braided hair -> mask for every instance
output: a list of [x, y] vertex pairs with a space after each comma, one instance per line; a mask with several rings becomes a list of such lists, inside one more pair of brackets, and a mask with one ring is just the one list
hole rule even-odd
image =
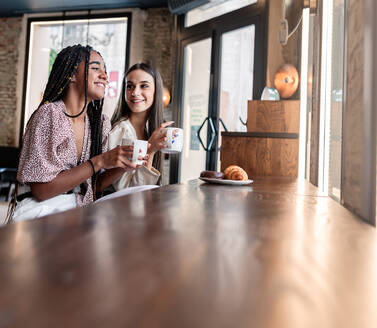
[[[66, 92], [68, 85], [77, 71], [80, 63], [85, 59], [85, 103], [83, 108], [79, 114], [71, 116], [65, 113], [68, 117], [78, 117], [83, 113], [87, 105], [88, 85], [88, 72], [89, 60], [91, 51], [94, 51], [100, 55], [100, 53], [89, 46], [78, 45], [69, 46], [60, 51], [56, 58], [52, 67], [42, 100], [37, 110], [44, 104], [62, 99]], [[91, 142], [90, 157], [93, 157], [102, 153], [102, 119], [103, 99], [99, 100], [92, 100], [88, 105], [87, 113], [89, 118], [91, 133]], [[96, 196], [95, 190], [98, 173], [92, 176], [93, 195]], [[35, 111], [29, 120], [34, 115]]]
[[[125, 78], [123, 80], [121, 94], [117, 106], [111, 119], [112, 126], [124, 119], [129, 119], [130, 115], [132, 111], [127, 104], [125, 98], [126, 85], [126, 81], [128, 74], [135, 70], [140, 69], [144, 71], [153, 77], [155, 85], [154, 102], [148, 110], [147, 123], [147, 128], [145, 132], [146, 139], [149, 139], [152, 134], [163, 122], [163, 102], [162, 98], [163, 92], [163, 82], [160, 74], [158, 70], [154, 68], [148, 63], [137, 63], [130, 67], [125, 74]], [[161, 154], [162, 153], [158, 152], [154, 155], [152, 166], [161, 171], [162, 167]]]

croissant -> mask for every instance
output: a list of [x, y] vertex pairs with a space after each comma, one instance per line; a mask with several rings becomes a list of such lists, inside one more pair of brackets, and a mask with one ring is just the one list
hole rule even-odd
[[246, 172], [240, 167], [235, 165], [231, 165], [224, 170], [224, 177], [225, 179], [234, 180], [240, 180], [244, 181], [248, 180], [248, 176]]

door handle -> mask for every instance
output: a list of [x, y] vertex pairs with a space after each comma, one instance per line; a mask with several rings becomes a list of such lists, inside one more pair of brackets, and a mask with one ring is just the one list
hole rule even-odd
[[[212, 118], [208, 117], [207, 116], [197, 131], [197, 136], [201, 145], [206, 152], [210, 150], [211, 150], [213, 144], [215, 140], [217, 133], [215, 128], [213, 122]], [[210, 141], [207, 148], [206, 146], [205, 146], [200, 136], [200, 133], [207, 120], [211, 130], [211, 134]]]

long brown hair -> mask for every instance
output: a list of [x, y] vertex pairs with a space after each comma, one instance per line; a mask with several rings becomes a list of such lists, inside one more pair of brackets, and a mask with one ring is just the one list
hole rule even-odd
[[[157, 69], [153, 68], [150, 64], [146, 63], [137, 63], [130, 67], [125, 74], [122, 85], [121, 94], [115, 111], [111, 119], [112, 126], [125, 119], [130, 119], [131, 110], [128, 106], [125, 99], [126, 84], [126, 80], [129, 73], [135, 70], [140, 69], [144, 71], [153, 77], [155, 85], [154, 102], [148, 110], [146, 131], [146, 135], [148, 140], [152, 134], [163, 122], [163, 102], [162, 98], [163, 92], [163, 82], [160, 74]], [[161, 153], [157, 152], [154, 157], [152, 165], [157, 169], [161, 171]]]

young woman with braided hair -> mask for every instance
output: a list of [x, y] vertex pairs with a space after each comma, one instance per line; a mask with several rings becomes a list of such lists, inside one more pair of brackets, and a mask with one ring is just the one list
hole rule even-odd
[[127, 144], [132, 144], [135, 139], [144, 140], [148, 140], [150, 146], [148, 150], [149, 157], [145, 166], [139, 169], [126, 172], [118, 179], [113, 184], [113, 189], [118, 190], [133, 186], [157, 184], [160, 178], [161, 164], [161, 153], [158, 151], [167, 147], [166, 140], [166, 132], [164, 128], [172, 124], [174, 121], [163, 122], [163, 104], [162, 100], [163, 86], [162, 78], [157, 70], [147, 63], [137, 63], [128, 69], [123, 82], [121, 94], [118, 105], [111, 120], [113, 127], [109, 135], [109, 148], [111, 149], [122, 144], [122, 140], [126, 140]]
[[126, 146], [120, 146], [108, 152], [107, 139], [110, 128], [110, 121], [102, 112], [103, 101], [107, 79], [106, 69], [101, 55], [89, 46], [76, 45], [65, 48], [58, 54], [51, 71], [41, 103], [28, 122], [24, 137], [17, 177], [19, 182], [30, 186], [31, 191], [18, 197], [17, 204], [13, 217], [15, 221], [30, 219], [75, 207], [90, 204], [96, 197], [96, 192], [100, 192], [118, 178], [126, 171], [135, 169], [136, 165], [128, 160], [132, 153], [132, 147]]

